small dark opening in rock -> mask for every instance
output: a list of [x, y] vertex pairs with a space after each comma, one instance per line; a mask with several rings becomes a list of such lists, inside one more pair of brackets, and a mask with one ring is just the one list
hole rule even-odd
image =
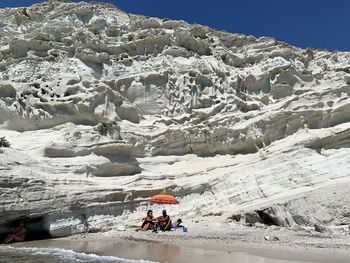
[[65, 97], [73, 95], [73, 94], [71, 90], [67, 90], [66, 92], [65, 90], [64, 97]]
[[239, 215], [234, 215], [232, 216], [232, 220], [239, 222], [241, 219], [241, 215], [237, 214]]
[[33, 83], [32, 86], [37, 89], [40, 89], [40, 84], [38, 83]]
[[268, 226], [274, 225], [278, 226], [278, 225], [274, 219], [275, 218], [273, 218], [268, 214], [263, 211], [257, 211], [257, 213], [261, 219], [261, 221], [263, 224], [270, 225]]
[[33, 96], [36, 98], [40, 98], [37, 91], [35, 91], [34, 93], [33, 91]]

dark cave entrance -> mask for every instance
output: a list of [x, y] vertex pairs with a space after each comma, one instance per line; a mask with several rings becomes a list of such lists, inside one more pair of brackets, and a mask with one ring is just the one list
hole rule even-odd
[[0, 226], [0, 242], [2, 242], [9, 234], [13, 234], [16, 230], [20, 223], [22, 222], [25, 224], [27, 231], [25, 239], [25, 241], [41, 240], [46, 239], [50, 239], [51, 237], [50, 233], [46, 230], [45, 229], [43, 225], [43, 219], [42, 217], [32, 218], [21, 217], [21, 218], [16, 219], [9, 222], [5, 224]]
[[279, 226], [279, 225], [273, 217], [264, 211], [256, 211], [259, 216], [261, 220], [261, 224], [262, 223], [269, 226], [276, 225], [274, 226]]

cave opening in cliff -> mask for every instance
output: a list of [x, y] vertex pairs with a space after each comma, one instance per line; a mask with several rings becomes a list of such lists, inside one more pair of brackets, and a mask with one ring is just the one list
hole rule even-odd
[[13, 234], [16, 230], [20, 223], [24, 223], [26, 227], [26, 232], [25, 241], [32, 241], [37, 240], [50, 239], [51, 237], [50, 233], [44, 228], [43, 222], [44, 222], [42, 217], [32, 218], [20, 217], [5, 224], [1, 226], [0, 227], [0, 241], [3, 241], [8, 235], [9, 234]]
[[272, 218], [269, 214], [264, 211], [257, 211], [257, 215], [258, 214], [260, 218], [262, 223], [266, 225], [270, 226], [274, 225], [277, 226], [279, 225], [274, 218]]

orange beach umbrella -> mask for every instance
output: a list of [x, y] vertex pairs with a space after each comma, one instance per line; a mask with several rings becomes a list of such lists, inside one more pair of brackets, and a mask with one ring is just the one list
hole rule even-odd
[[149, 199], [149, 202], [163, 204], [179, 204], [179, 202], [174, 196], [170, 195], [156, 195]]

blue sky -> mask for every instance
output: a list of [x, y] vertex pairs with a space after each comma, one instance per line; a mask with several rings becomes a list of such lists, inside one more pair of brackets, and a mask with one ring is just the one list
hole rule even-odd
[[[221, 29], [231, 32], [240, 33], [257, 36], [270, 36], [282, 41], [301, 47], [305, 47], [324, 48], [330, 50], [337, 50], [350, 51], [350, 1], [346, 0], [229, 0], [216, 0], [214, 1], [204, 0], [103, 0], [106, 2], [110, 2], [127, 12], [163, 18], [180, 19], [184, 20], [190, 23], [195, 23], [204, 24], [217, 29]], [[30, 0], [0, 0], [0, 7], [27, 6], [42, 1]]]

